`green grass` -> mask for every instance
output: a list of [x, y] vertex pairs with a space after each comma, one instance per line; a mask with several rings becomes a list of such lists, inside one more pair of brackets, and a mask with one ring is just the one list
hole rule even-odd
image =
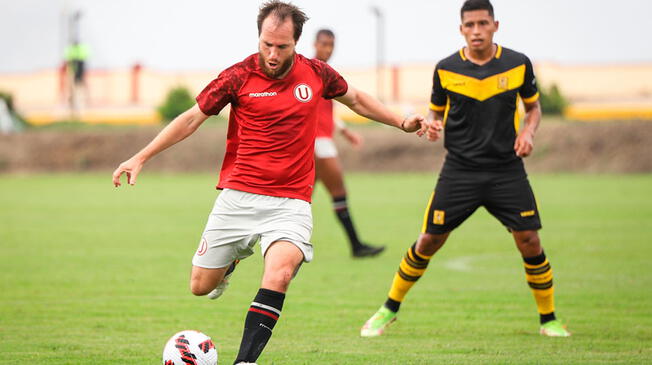
[[[544, 228], [540, 234], [555, 273], [558, 315], [567, 322], [574, 336], [566, 339], [540, 338], [535, 305], [525, 281], [521, 261], [509, 234], [482, 209], [457, 230], [406, 299], [398, 320], [382, 338], [363, 339], [358, 336], [359, 328], [383, 301], [404, 250], [414, 241], [435, 178], [433, 174], [353, 175], [347, 176], [353, 216], [365, 241], [389, 246], [381, 258], [355, 261], [349, 257], [343, 234], [334, 217], [323, 189], [318, 190], [314, 204], [315, 262], [304, 266], [290, 288], [281, 319], [259, 364], [638, 364], [652, 363], [652, 176], [536, 175], [531, 180], [541, 206]], [[211, 175], [160, 175], [143, 173], [136, 187], [112, 188], [109, 175], [0, 176], [0, 364], [157, 364], [166, 338], [183, 329], [198, 329], [214, 337], [223, 364], [230, 364], [237, 352], [246, 310], [257, 289], [263, 263], [258, 253], [240, 264], [227, 294], [217, 302], [191, 296], [187, 287], [190, 262], [216, 193], [212, 188], [216, 178]]]

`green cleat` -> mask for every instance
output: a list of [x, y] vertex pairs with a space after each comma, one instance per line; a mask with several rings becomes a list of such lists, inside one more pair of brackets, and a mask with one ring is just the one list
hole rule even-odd
[[363, 326], [361, 329], [360, 334], [363, 337], [374, 337], [382, 335], [385, 330], [390, 324], [396, 320], [397, 313], [392, 311], [383, 305]]
[[541, 325], [540, 330], [540, 334], [545, 336], [554, 337], [568, 337], [572, 334], [567, 330], [565, 325], [564, 325], [558, 320], [552, 320]]

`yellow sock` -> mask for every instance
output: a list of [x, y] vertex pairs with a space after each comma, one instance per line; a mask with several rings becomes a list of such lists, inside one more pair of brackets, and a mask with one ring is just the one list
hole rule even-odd
[[385, 305], [394, 312], [397, 312], [401, 302], [404, 300], [405, 296], [410, 289], [424, 273], [432, 256], [425, 256], [416, 252], [416, 243], [409, 248], [401, 262], [399, 268], [394, 277], [393, 282], [388, 295], [388, 300]]
[[543, 316], [549, 316], [552, 314], [554, 320], [554, 298], [553, 275], [549, 262], [543, 252], [539, 256], [528, 258], [524, 258], [524, 263], [526, 274], [526, 278], [534, 296], [537, 306], [539, 314]]

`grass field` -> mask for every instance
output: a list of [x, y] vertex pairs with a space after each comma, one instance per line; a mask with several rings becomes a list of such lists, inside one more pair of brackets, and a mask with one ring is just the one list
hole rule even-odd
[[[558, 314], [568, 325], [574, 336], [566, 339], [540, 338], [535, 305], [525, 281], [521, 261], [507, 232], [482, 209], [455, 233], [405, 301], [398, 320], [382, 338], [363, 339], [358, 336], [359, 327], [382, 303], [401, 256], [415, 238], [434, 180], [433, 175], [350, 175], [348, 181], [353, 216], [365, 241], [389, 246], [380, 259], [354, 260], [349, 257], [342, 231], [336, 223], [323, 189], [317, 191], [314, 207], [315, 261], [304, 266], [292, 285], [274, 335], [258, 363], [263, 364], [643, 364], [652, 362], [652, 176], [548, 175], [532, 177], [543, 217], [542, 240], [555, 272]], [[188, 292], [189, 263], [215, 196], [213, 175], [159, 175], [144, 173], [136, 187], [112, 188], [109, 175], [0, 176], [0, 364], [157, 364], [166, 338], [183, 329], [200, 329], [214, 338], [223, 364], [231, 364], [238, 348], [245, 312], [257, 289], [262, 266], [258, 253], [240, 264], [224, 297], [217, 301], [194, 297]]]

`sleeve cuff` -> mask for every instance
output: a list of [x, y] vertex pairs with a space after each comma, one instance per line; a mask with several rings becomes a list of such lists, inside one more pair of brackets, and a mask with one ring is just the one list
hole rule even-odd
[[[438, 112], [444, 111], [445, 109], [445, 105], [440, 106], [432, 103], [431, 102], [429, 106], [430, 110], [432, 110]], [[538, 98], [538, 93], [537, 96]]]
[[525, 98], [525, 97], [522, 98], [523, 102], [527, 104], [530, 104], [536, 102], [539, 98], [540, 95], [539, 92], [536, 92], [533, 96]]
[[203, 104], [203, 99], [200, 98], [201, 95], [198, 95], [195, 99], [196, 103], [198, 107], [202, 113], [209, 116], [213, 114], [208, 110], [206, 110], [204, 105]]

